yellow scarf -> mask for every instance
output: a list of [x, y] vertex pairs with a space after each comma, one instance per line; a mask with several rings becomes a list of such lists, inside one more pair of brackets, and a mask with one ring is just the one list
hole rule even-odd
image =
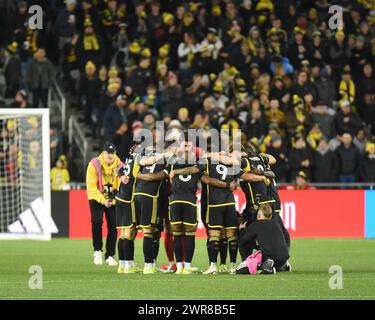
[[100, 50], [99, 43], [97, 38], [95, 34], [91, 34], [93, 35], [84, 35], [83, 40], [83, 44], [85, 52], [86, 51], [96, 51]]

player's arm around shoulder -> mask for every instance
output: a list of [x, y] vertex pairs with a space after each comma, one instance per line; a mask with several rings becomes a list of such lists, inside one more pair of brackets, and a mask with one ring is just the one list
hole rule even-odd
[[95, 167], [94, 166], [92, 162], [90, 162], [87, 169], [86, 176], [86, 184], [88, 199], [91, 200], [95, 200], [100, 203], [103, 204], [105, 203], [105, 198], [101, 191], [99, 190], [98, 185], [98, 178]]

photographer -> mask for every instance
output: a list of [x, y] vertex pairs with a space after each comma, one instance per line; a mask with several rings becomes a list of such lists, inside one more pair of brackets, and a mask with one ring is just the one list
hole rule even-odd
[[106, 245], [105, 261], [110, 266], [115, 266], [118, 264], [114, 259], [117, 235], [115, 211], [115, 196], [119, 188], [120, 183], [120, 179], [117, 175], [117, 170], [124, 165], [116, 154], [116, 149], [114, 144], [107, 142], [104, 146], [101, 154], [97, 157], [91, 160], [87, 168], [86, 181], [87, 192], [91, 214], [92, 231], [94, 251], [94, 264], [99, 265], [103, 264], [102, 257], [102, 234], [103, 212], [105, 213], [106, 217], [108, 231]]

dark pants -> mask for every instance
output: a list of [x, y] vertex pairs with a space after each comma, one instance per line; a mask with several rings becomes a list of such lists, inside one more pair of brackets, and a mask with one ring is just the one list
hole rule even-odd
[[48, 95], [49, 89], [34, 89], [32, 90], [33, 98], [33, 106], [36, 108], [40, 107], [39, 106], [39, 102], [41, 101], [43, 109], [48, 107]]
[[90, 210], [91, 214], [92, 232], [94, 251], [101, 251], [103, 246], [102, 235], [103, 213], [104, 212], [106, 217], [108, 234], [107, 233], [105, 260], [110, 256], [114, 256], [115, 252], [117, 237], [115, 207], [114, 205], [107, 209], [105, 206], [94, 200], [89, 200]]

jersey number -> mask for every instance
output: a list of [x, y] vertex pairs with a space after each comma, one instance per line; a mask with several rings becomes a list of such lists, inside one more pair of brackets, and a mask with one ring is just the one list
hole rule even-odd
[[222, 177], [221, 179], [224, 180], [226, 179], [228, 172], [228, 168], [225, 166], [221, 164], [218, 164], [216, 167], [216, 172], [223, 176]]
[[148, 166], [144, 167], [150, 171], [150, 173], [154, 173], [155, 168], [156, 164], [155, 162], [154, 164], [150, 166]]
[[132, 160], [127, 159], [125, 165], [124, 175], [129, 176], [130, 173]]
[[190, 175], [180, 175], [178, 176], [181, 181], [186, 182], [190, 181], [192, 176]]

